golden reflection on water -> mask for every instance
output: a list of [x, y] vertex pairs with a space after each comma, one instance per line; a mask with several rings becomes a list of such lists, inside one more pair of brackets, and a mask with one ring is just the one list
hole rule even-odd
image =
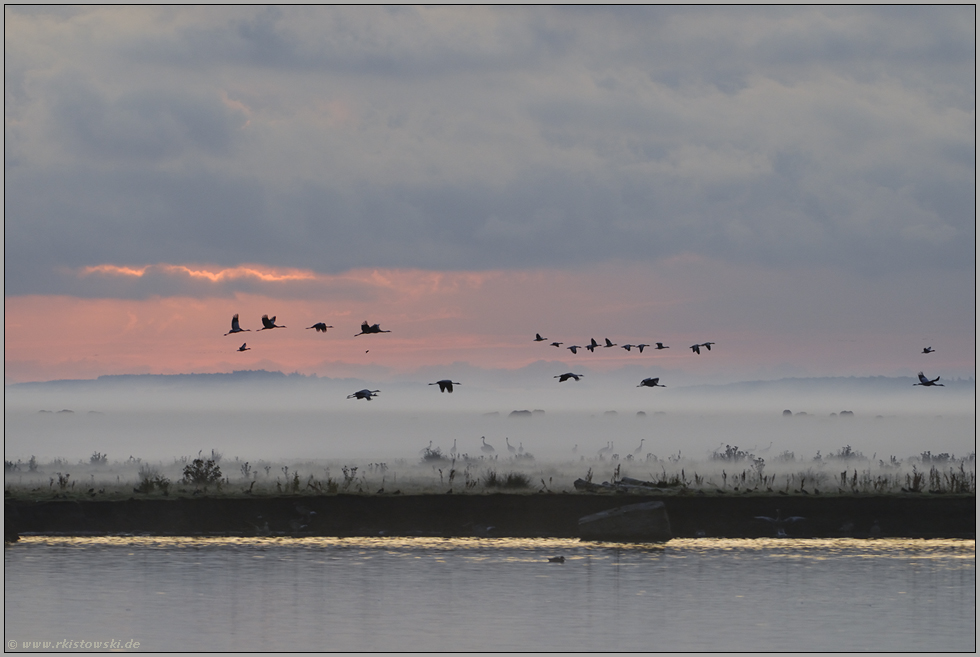
[[510, 551], [524, 552], [563, 551], [572, 553], [565, 558], [594, 557], [597, 553], [620, 552], [654, 553], [674, 558], [684, 558], [720, 552], [765, 552], [770, 556], [792, 559], [832, 559], [836, 557], [947, 559], [976, 559], [975, 539], [910, 539], [894, 538], [872, 539], [839, 538], [825, 539], [764, 538], [746, 539], [724, 539], [716, 538], [674, 539], [666, 543], [629, 543], [586, 541], [574, 538], [374, 537], [197, 537], [175, 536], [28, 536], [22, 536], [19, 545], [41, 545], [80, 549], [96, 547], [116, 547], [154, 549], [208, 548], [356, 550], [359, 557], [369, 559], [380, 550], [391, 554], [447, 551], [480, 553]]

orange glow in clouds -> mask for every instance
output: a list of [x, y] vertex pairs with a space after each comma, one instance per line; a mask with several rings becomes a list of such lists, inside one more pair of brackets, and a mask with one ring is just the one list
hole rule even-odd
[[[155, 271], [164, 274], [184, 274], [194, 278], [206, 279], [215, 282], [229, 279], [244, 278], [253, 278], [264, 281], [272, 281], [277, 282], [303, 280], [313, 280], [317, 278], [312, 272], [304, 272], [296, 270], [261, 269], [254, 266], [242, 266], [211, 271], [204, 268], [192, 268], [188, 266], [180, 265], [161, 264], [144, 266], [140, 268], [103, 264], [81, 268], [79, 275], [84, 276], [96, 274], [143, 277], [148, 271]], [[290, 273], [279, 273], [286, 270]]]

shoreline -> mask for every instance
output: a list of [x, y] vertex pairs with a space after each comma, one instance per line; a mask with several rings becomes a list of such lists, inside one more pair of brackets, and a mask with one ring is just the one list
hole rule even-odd
[[[111, 500], [25, 500], [10, 496], [5, 499], [5, 539], [15, 540], [20, 534], [85, 535], [133, 534], [187, 536], [397, 536], [563, 538], [580, 537], [578, 518], [631, 504], [657, 501], [665, 503], [672, 538], [759, 538], [776, 536], [779, 529], [792, 538], [975, 538], [976, 496], [963, 494], [853, 495], [814, 496], [792, 495], [730, 496], [567, 493], [495, 494], [433, 494], [411, 495], [381, 494], [285, 495], [254, 497], [213, 496]], [[777, 517], [781, 517], [798, 516], [803, 520], [775, 525], [756, 516]]]

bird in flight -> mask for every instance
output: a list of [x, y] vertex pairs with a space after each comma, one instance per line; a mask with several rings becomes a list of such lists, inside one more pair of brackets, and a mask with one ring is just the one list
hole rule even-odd
[[347, 396], [347, 399], [355, 398], [356, 399], [365, 399], [369, 401], [381, 391], [377, 390], [373, 390], [363, 389], [352, 394]]
[[594, 349], [600, 345], [594, 340], [596, 339], [592, 338], [590, 344], [585, 347], [587, 349], [591, 352], [594, 353]]
[[561, 375], [557, 375], [552, 378], [558, 378], [560, 383], [572, 378], [577, 381], [584, 375], [571, 373], [570, 372]]
[[324, 322], [319, 322], [306, 329], [314, 329], [318, 332], [327, 332], [327, 330], [335, 327], [326, 325]]
[[427, 385], [438, 385], [440, 389], [440, 392], [446, 392], [453, 393], [453, 385], [460, 385], [460, 382], [454, 382], [448, 379], [444, 380], [441, 380], [434, 383], [430, 383]]
[[701, 345], [699, 344], [695, 344], [690, 347], [694, 353], [700, 355], [700, 349]]
[[918, 375], [919, 382], [912, 385], [931, 386], [939, 386], [944, 387], [944, 384], [940, 384], [936, 382], [942, 377], [937, 376], [936, 379], [931, 380], [926, 377], [923, 372], [919, 372]]
[[649, 378], [643, 379], [637, 387], [666, 387], [666, 386], [659, 384], [659, 376], [654, 378]]
[[549, 344], [551, 345], [549, 346], [553, 346], [557, 348], [561, 348], [559, 347], [564, 343], [562, 342], [553, 342]]
[[626, 345], [621, 345], [621, 347], [629, 352], [634, 345], [630, 344], [624, 344]]
[[644, 348], [651, 345], [649, 345], [644, 343], [640, 343], [642, 344], [635, 345], [638, 349], [640, 353], [642, 353]]
[[241, 352], [244, 351], [252, 349], [250, 348], [246, 347], [247, 343], [244, 343], [236, 350]]
[[240, 328], [239, 319], [239, 314], [235, 313], [233, 317], [231, 324], [232, 328], [228, 333], [224, 334], [226, 336], [230, 334], [247, 331], [251, 331], [248, 329], [244, 329]]
[[581, 347], [577, 345], [574, 345], [567, 347], [573, 354], [577, 354], [577, 350], [581, 348]]
[[762, 520], [770, 523], [776, 531], [776, 537], [787, 537], [784, 526], [787, 523], [792, 523], [805, 520], [805, 517], [795, 516], [791, 516], [786, 518], [782, 518], [780, 509], [777, 509], [777, 513], [776, 518], [773, 518], [765, 516], [755, 516], [754, 519]]
[[532, 340], [534, 341], [538, 341], [538, 342], [547, 340], [547, 338], [543, 337], [538, 333], [536, 333], [536, 337]]
[[616, 343], [612, 343], [608, 338], [605, 338], [605, 345], [603, 345], [604, 348], [608, 348], [613, 347], [618, 345]]
[[716, 343], [710, 342], [705, 342], [707, 343], [702, 343], [702, 345], [710, 351], [711, 349], [711, 345]]
[[656, 343], [656, 349], [659, 350], [670, 348], [669, 346], [665, 346], [663, 343], [659, 342]]
[[263, 315], [262, 318], [263, 328], [258, 331], [277, 328], [285, 328], [285, 326], [277, 325], [275, 324], [276, 316], [274, 316], [270, 319], [267, 315]]
[[924, 354], [933, 353], [935, 350], [931, 347], [925, 347], [922, 352]]
[[381, 330], [379, 324], [369, 325], [367, 321], [363, 321], [361, 327], [361, 333], [356, 334], [354, 337], [364, 334], [383, 333], [392, 332], [389, 330]]

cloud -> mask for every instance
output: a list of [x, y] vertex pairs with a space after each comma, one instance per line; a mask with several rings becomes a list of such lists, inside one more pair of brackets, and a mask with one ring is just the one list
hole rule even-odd
[[[834, 267], [864, 277], [931, 269], [971, 277], [974, 263], [975, 8], [957, 7], [673, 7], [631, 8], [93, 7], [67, 12], [6, 9], [6, 114], [5, 282], [7, 295], [84, 293], [85, 282], [65, 272], [106, 264], [205, 263], [227, 271], [246, 263], [334, 275], [353, 269], [484, 270], [587, 267], [614, 260], [649, 264], [688, 253], [738, 265], [761, 264], [776, 273], [802, 267]], [[167, 293], [159, 271], [151, 271], [138, 294]], [[117, 294], [134, 294], [132, 285], [120, 285]]]

